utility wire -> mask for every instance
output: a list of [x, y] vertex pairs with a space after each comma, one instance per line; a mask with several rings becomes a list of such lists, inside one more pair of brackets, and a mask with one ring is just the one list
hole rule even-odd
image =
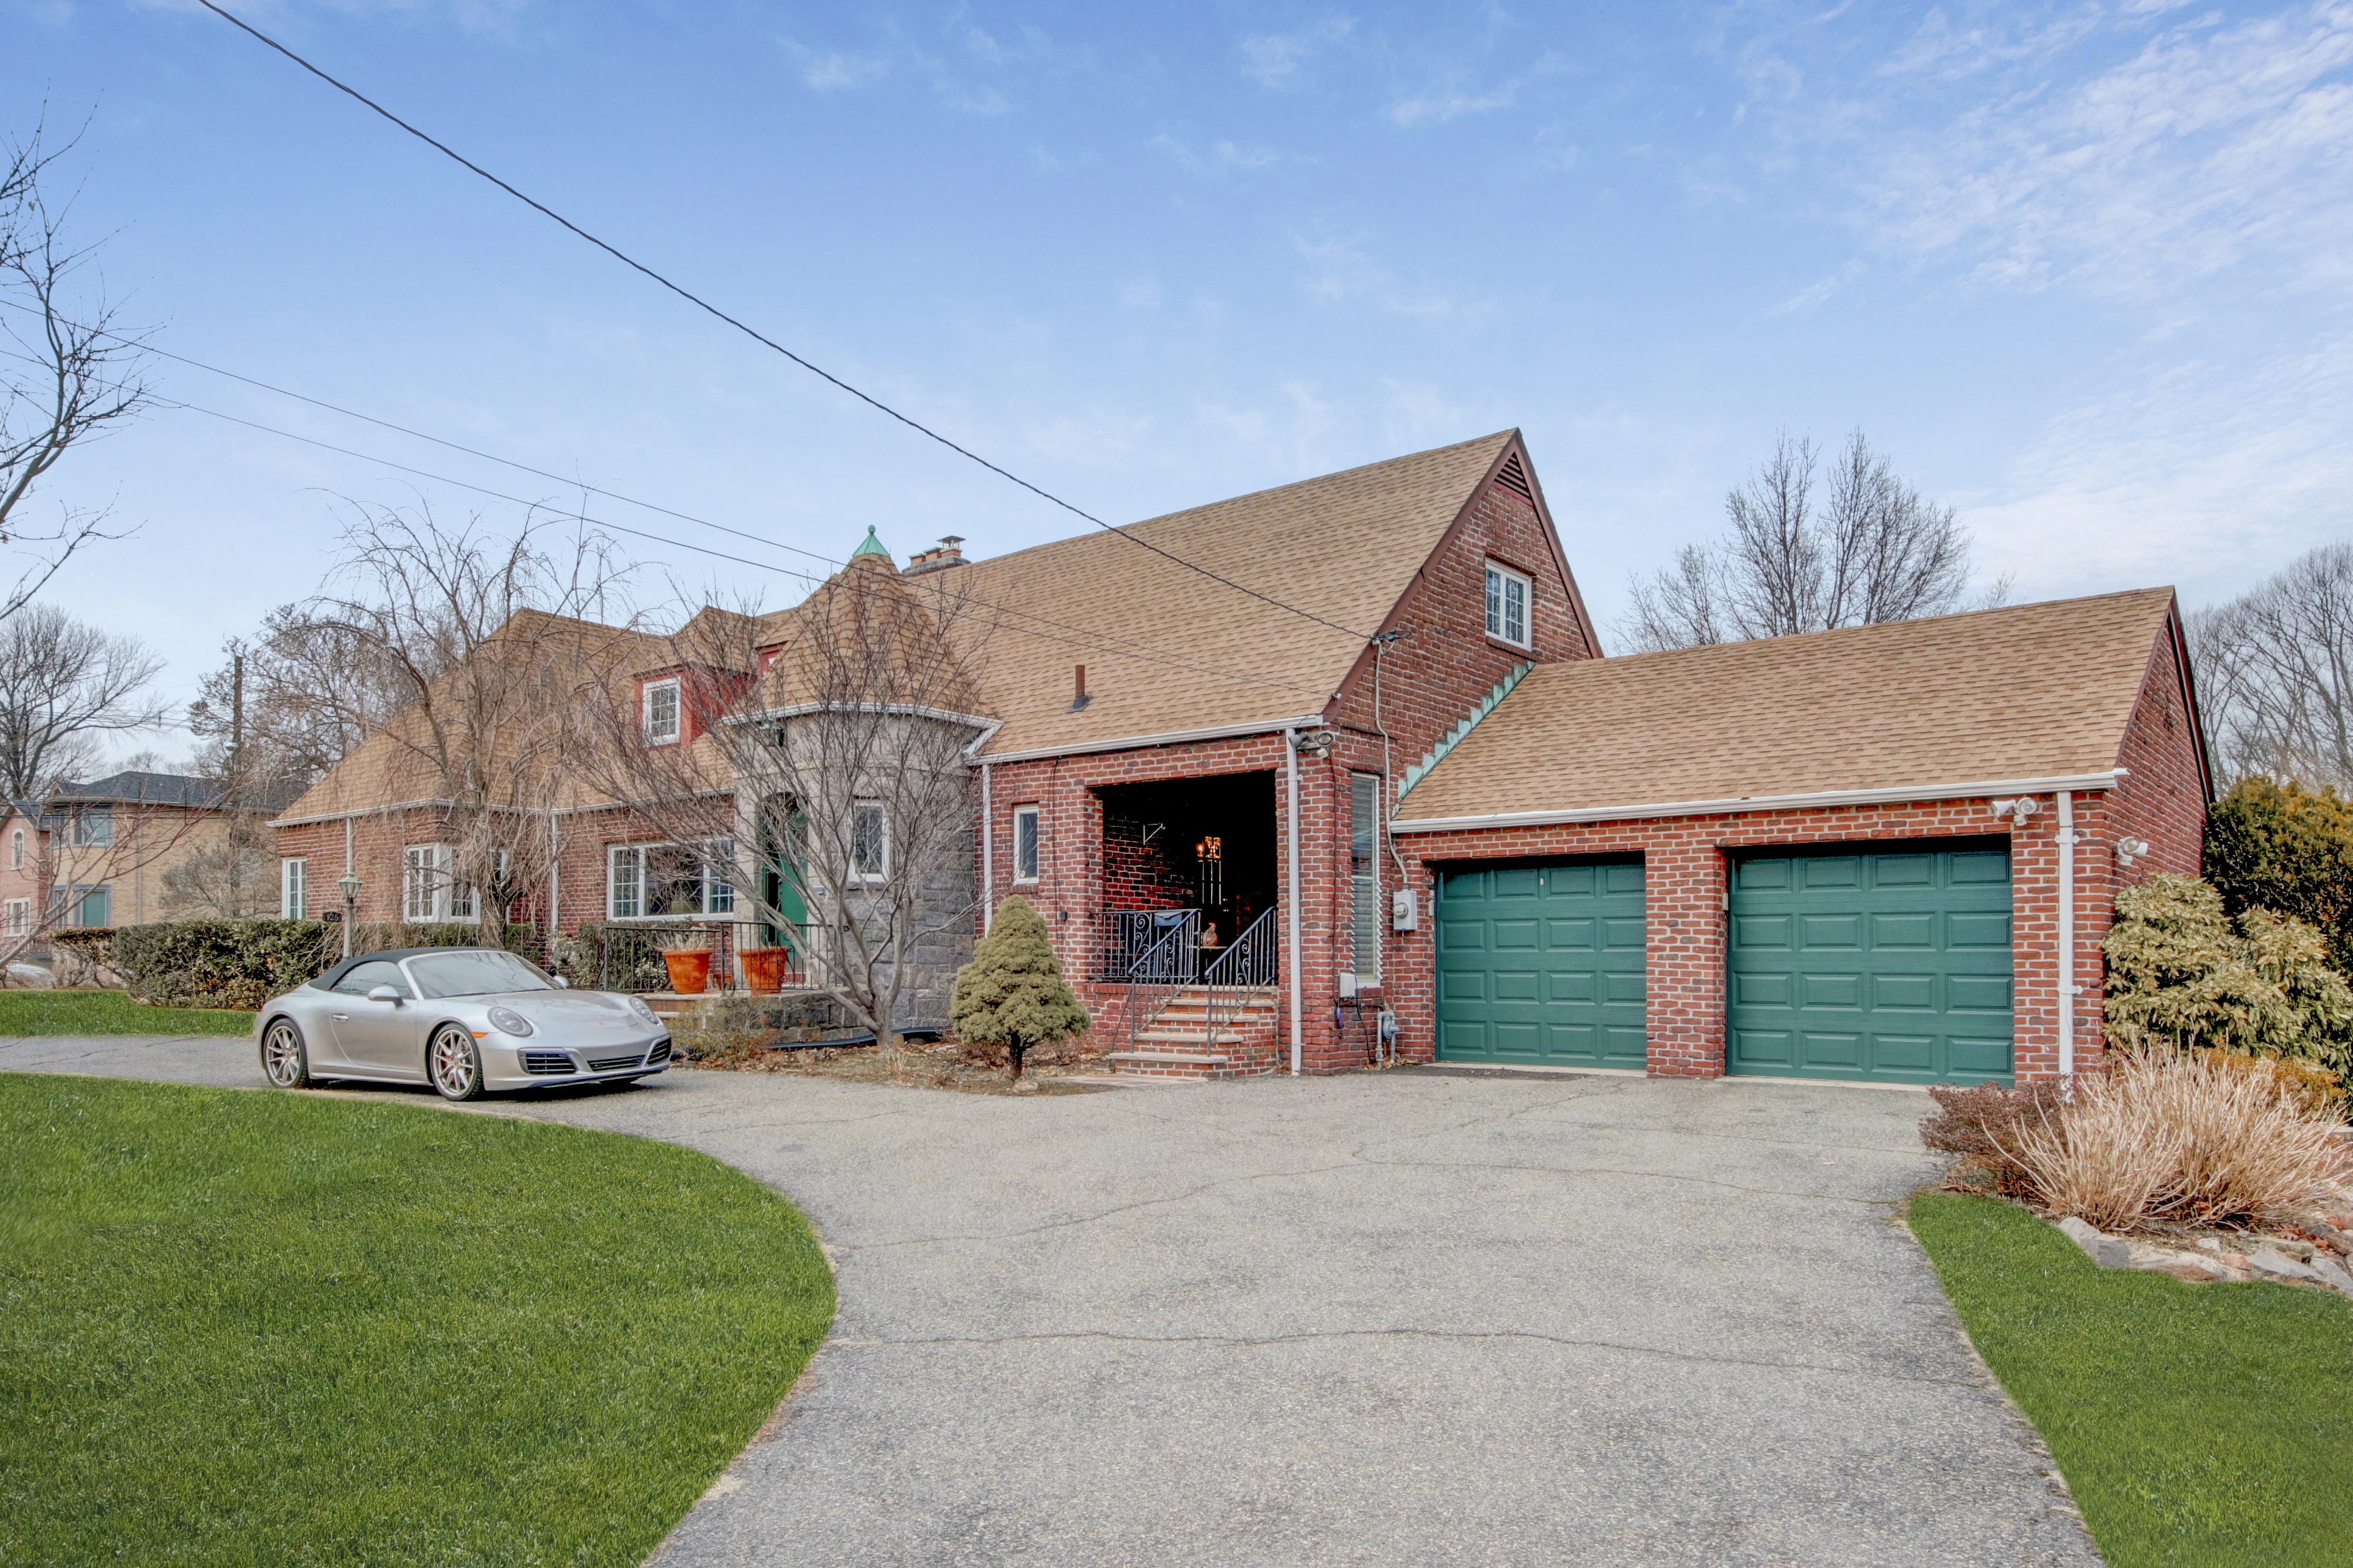
[[[995, 614], [981, 623], [990, 630], [1002, 630], [1080, 649], [1114, 647], [1148, 662], [1282, 690], [1307, 692], [1313, 689], [1171, 657], [1152, 648], [971, 595], [958, 594], [941, 584], [943, 595]], [[158, 399], [158, 406], [195, 413], [349, 457], [527, 507], [543, 504], [468, 481], [216, 410], [176, 400]], [[816, 585], [827, 580], [808, 572], [757, 561], [583, 514], [579, 521], [650, 542], [689, 551]], [[1059, 636], [1002, 618], [1010, 615], [1078, 634], [1077, 637]]]
[[197, 0], [200, 5], [284, 58], [653, 282], [888, 416], [1052, 504], [1197, 574], [1282, 610], [1366, 642], [1368, 635], [1236, 582], [1110, 523], [991, 461], [817, 365], [560, 215], [325, 71], [210, 0]]

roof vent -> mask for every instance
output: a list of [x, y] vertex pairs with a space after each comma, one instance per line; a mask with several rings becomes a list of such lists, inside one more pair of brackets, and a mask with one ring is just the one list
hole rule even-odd
[[1495, 482], [1533, 502], [1532, 488], [1518, 454], [1514, 452], [1508, 457], [1495, 477]]

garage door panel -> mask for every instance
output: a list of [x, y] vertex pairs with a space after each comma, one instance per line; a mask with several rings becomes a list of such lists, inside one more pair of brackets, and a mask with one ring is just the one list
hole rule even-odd
[[1641, 863], [1620, 859], [1490, 868], [1447, 875], [1439, 891], [1440, 1058], [1641, 1067], [1644, 1058], [1644, 883]]
[[1872, 912], [1868, 918], [1870, 945], [1875, 952], [1900, 949], [1931, 950], [1936, 946], [1937, 919], [1934, 910], [1922, 910], [1899, 912]]
[[2006, 851], [1972, 847], [1964, 849], [1743, 857], [1732, 866], [1726, 1000], [1727, 1070], [1802, 1077], [1883, 1079], [1905, 1082], [2006, 1079], [2011, 1071], [2013, 1015], [2010, 869]]

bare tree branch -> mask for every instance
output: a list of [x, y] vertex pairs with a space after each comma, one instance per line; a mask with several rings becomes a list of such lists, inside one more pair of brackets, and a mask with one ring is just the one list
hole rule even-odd
[[[1826, 487], [1818, 486], [1819, 456], [1809, 439], [1784, 435], [1747, 483], [1726, 496], [1727, 535], [1714, 542], [1684, 546], [1672, 567], [1635, 580], [1622, 635], [1638, 652], [1788, 635], [1946, 614], [1961, 606], [1968, 578], [1969, 540], [1951, 506], [1931, 503], [1898, 477], [1859, 429], [1830, 463]], [[2006, 599], [2010, 584], [2004, 579], [1989, 586], [1978, 604], [1988, 608]]]
[[2200, 681], [2201, 705], [2219, 769], [2229, 781], [2256, 773], [2319, 787], [2353, 788], [2353, 542], [2315, 548], [2240, 598], [2189, 616], [2188, 629]]
[[25, 505], [36, 487], [69, 453], [140, 414], [152, 400], [144, 377], [144, 332], [125, 327], [121, 311], [99, 294], [72, 309], [82, 273], [94, 264], [97, 244], [76, 248], [68, 241], [64, 210], [53, 210], [43, 191], [44, 178], [73, 143], [47, 150], [38, 125], [28, 140], [8, 145], [0, 176], [0, 301], [12, 308], [0, 314], [0, 332], [14, 348], [0, 348], [0, 545], [13, 546], [32, 557], [12, 587], [0, 592], [0, 620], [22, 610], [85, 542], [105, 537], [106, 510], [61, 505], [53, 523], [35, 525]]
[[34, 605], [0, 623], [0, 786], [14, 799], [36, 799], [73, 778], [85, 777], [97, 760], [96, 738], [158, 728], [169, 712], [150, 690], [164, 663], [133, 636], [109, 633], [77, 621], [53, 605]]

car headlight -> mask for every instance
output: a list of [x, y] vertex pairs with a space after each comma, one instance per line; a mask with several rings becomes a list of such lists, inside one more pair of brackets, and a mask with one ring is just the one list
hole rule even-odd
[[624, 998], [629, 1008], [648, 1025], [659, 1025], [659, 1019], [649, 1005], [639, 996], [630, 994]]
[[488, 1018], [492, 1026], [506, 1034], [521, 1037], [533, 1036], [534, 1028], [530, 1021], [511, 1008], [500, 1005], [489, 1008]]

